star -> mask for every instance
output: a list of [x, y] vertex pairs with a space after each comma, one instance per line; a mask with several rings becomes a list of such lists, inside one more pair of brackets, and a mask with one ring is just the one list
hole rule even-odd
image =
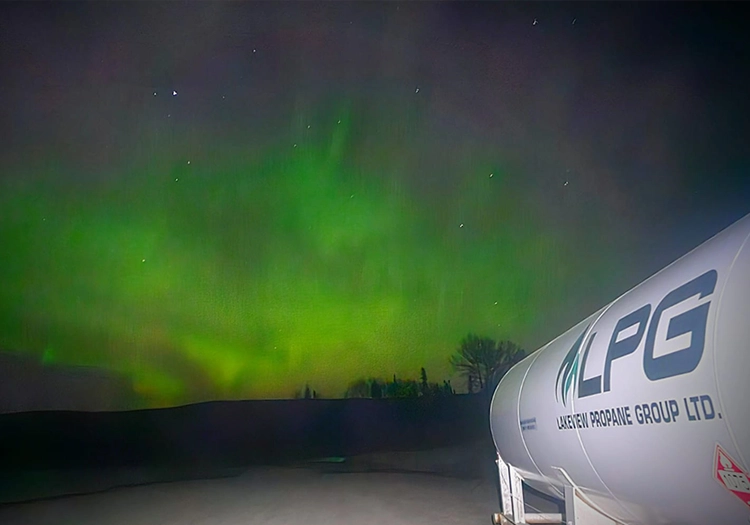
[[172, 93], [173, 96], [177, 96], [177, 93], [174, 89]]
[[538, 24], [538, 21], [535, 17], [532, 24], [533, 26], [534, 24], [534, 26]]
[[188, 159], [187, 164], [190, 165], [191, 163], [190, 159], [189, 161]]
[[420, 89], [417, 87], [415, 91], [415, 93], [419, 93]]
[[155, 90], [153, 93], [153, 96], [157, 96], [157, 92]]

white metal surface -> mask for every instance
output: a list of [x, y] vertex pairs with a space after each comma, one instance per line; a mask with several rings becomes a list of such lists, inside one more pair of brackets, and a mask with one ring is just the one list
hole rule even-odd
[[525, 519], [525, 523], [530, 525], [537, 524], [549, 524], [560, 525], [562, 522], [562, 515], [553, 513], [532, 513], [534, 514], [527, 513]]
[[509, 466], [498, 456], [497, 460], [499, 479], [501, 491], [501, 498], [502, 512], [511, 517], [512, 519], [514, 517], [512, 495], [511, 490], [510, 473]]
[[504, 524], [509, 523], [515, 525], [545, 523], [554, 523], [559, 525], [561, 522], [561, 516], [555, 521], [550, 521], [550, 517], [545, 514], [529, 514], [525, 513], [525, 503], [523, 491], [523, 479], [515, 468], [505, 463], [498, 454], [497, 462], [501, 493], [502, 513], [493, 515], [493, 523], [498, 524]]
[[516, 523], [526, 523], [525, 514], [525, 503], [523, 495], [523, 490], [522, 477], [516, 468], [509, 464], [510, 478], [510, 482], [512, 498], [512, 504], [513, 518]]
[[622, 525], [604, 514], [587, 500], [562, 469], [558, 469], [565, 484], [564, 490], [565, 498], [565, 515], [559, 513], [527, 512], [523, 488], [523, 480], [518, 470], [504, 462], [498, 454], [497, 463], [500, 482], [503, 513], [493, 514], [493, 522], [497, 525], [534, 525], [539, 524], [562, 525]]
[[734, 492], [718, 481], [715, 461], [717, 445], [736, 461], [737, 477], [747, 473], [750, 455], [750, 216], [744, 218], [609, 304], [514, 367], [498, 385], [491, 407], [491, 429], [499, 455], [531, 486], [563, 499], [567, 485], [555, 467], [563, 468], [584, 499], [614, 520], [629, 525], [749, 523], [750, 505], [739, 490]]
[[589, 500], [581, 490], [572, 480], [563, 469], [556, 468], [564, 481], [565, 521], [566, 525], [622, 525], [621, 523], [606, 515], [602, 509], [597, 507], [593, 502]]

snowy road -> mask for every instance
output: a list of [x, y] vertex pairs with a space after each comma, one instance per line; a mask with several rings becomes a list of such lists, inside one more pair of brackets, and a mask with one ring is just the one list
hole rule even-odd
[[254, 468], [236, 477], [220, 479], [177, 482], [117, 489], [100, 493], [0, 507], [0, 523], [7, 525], [190, 525], [291, 525], [297, 523], [307, 525], [370, 524], [387, 525], [489, 524], [491, 513], [497, 511], [497, 498], [494, 485], [486, 480], [472, 480], [418, 473], [346, 472], [327, 472], [312, 468]]

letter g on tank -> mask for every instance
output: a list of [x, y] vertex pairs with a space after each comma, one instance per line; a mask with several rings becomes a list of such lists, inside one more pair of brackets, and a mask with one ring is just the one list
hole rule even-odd
[[685, 348], [654, 358], [654, 348], [658, 328], [663, 312], [668, 309], [699, 294], [699, 300], [713, 293], [718, 277], [716, 270], [710, 270], [677, 288], [665, 296], [654, 311], [648, 331], [645, 344], [643, 358], [643, 367], [645, 375], [653, 381], [692, 372], [698, 365], [703, 355], [710, 302], [706, 302], [669, 319], [666, 335], [666, 339], [669, 340], [684, 334], [690, 334], [690, 344]]

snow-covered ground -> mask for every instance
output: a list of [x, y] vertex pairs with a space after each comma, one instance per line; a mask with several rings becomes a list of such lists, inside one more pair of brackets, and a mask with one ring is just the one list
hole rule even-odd
[[308, 525], [368, 524], [411, 525], [459, 524], [463, 525], [489, 523], [491, 513], [497, 510], [495, 487], [490, 480], [455, 478], [442, 475], [418, 473], [335, 471], [313, 467], [297, 468], [259, 467], [250, 469], [238, 476], [220, 479], [174, 482], [116, 489], [94, 494], [73, 496], [0, 507], [0, 523], [7, 525], [209, 525], [289, 525], [297, 523]]
[[[241, 474], [248, 469], [240, 467], [229, 468], [206, 463], [202, 465], [117, 467], [113, 468], [78, 468], [43, 470], [0, 470], [0, 505], [65, 496], [93, 493], [120, 487], [182, 481], [233, 477]], [[413, 451], [371, 453], [332, 460], [277, 463], [276, 466], [302, 466], [307, 465], [326, 472], [421, 472], [461, 478], [479, 478], [494, 479], [494, 450], [484, 442], [464, 445]]]
[[[392, 525], [489, 524], [491, 514], [499, 510], [493, 452], [480, 444], [408, 452], [383, 452], [345, 458], [330, 458], [293, 465], [242, 469], [126, 469], [32, 472], [9, 479], [0, 476], [1, 502], [37, 500], [0, 506], [0, 524], [7, 525], [254, 525], [290, 525], [296, 523], [330, 525], [385, 524]], [[527, 511], [559, 512], [555, 505], [533, 494], [527, 494]]]

